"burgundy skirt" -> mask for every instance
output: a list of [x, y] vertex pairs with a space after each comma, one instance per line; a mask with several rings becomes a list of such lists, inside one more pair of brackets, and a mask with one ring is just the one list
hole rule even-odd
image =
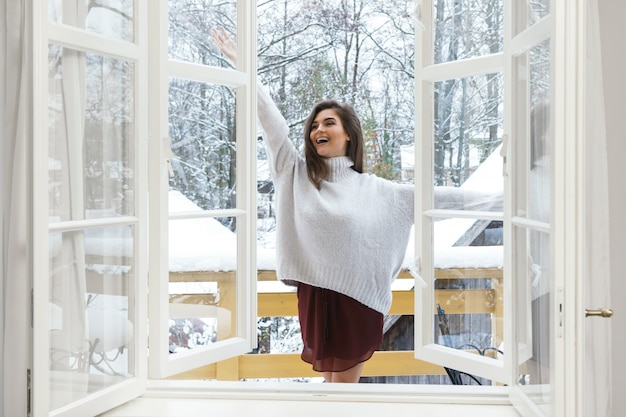
[[302, 360], [311, 364], [314, 370], [320, 372], [341, 372], [349, 369], [360, 363], [368, 360], [380, 345], [383, 339], [383, 314], [372, 309], [349, 297], [331, 290], [315, 287], [299, 282], [298, 289], [298, 307], [301, 330], [304, 347], [301, 356]]

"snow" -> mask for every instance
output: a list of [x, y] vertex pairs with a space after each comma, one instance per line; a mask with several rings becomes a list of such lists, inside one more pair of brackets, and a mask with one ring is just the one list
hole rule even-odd
[[[169, 221], [169, 267], [172, 272], [207, 271], [229, 271], [236, 270], [236, 259], [237, 239], [236, 235], [214, 218], [201, 218], [197, 219], [173, 219]], [[203, 212], [198, 206], [177, 191], [169, 191], [169, 213], [196, 211]]]
[[503, 170], [503, 162], [501, 154], [500, 155], [502, 145], [500, 144], [490, 155], [463, 184], [462, 188], [470, 190], [482, 191], [486, 189], [492, 192], [503, 192], [503, 185], [504, 183], [502, 174]]

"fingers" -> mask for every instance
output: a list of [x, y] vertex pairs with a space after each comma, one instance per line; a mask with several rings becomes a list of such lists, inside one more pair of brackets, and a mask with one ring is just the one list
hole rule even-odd
[[228, 42], [232, 42], [232, 40], [223, 27], [220, 27], [219, 30], [214, 28], [211, 29], [211, 33], [213, 42], [221, 49], [223, 45], [224, 45]]
[[236, 44], [223, 27], [218, 28], [220, 29], [212, 28], [211, 31], [211, 36], [214, 43], [227, 58], [234, 64], [236, 61]]
[[214, 28], [212, 28], [211, 33], [212, 40], [221, 50], [221, 46], [223, 42], [222, 39], [222, 35]]

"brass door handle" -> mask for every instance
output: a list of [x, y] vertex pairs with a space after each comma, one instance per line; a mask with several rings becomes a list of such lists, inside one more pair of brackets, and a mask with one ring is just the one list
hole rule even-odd
[[608, 308], [603, 308], [599, 309], [585, 309], [585, 317], [594, 316], [606, 318], [610, 318], [613, 314], [613, 310], [612, 310]]

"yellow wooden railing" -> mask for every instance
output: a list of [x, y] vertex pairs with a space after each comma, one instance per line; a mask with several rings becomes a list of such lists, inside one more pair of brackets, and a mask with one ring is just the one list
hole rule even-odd
[[[503, 309], [502, 268], [460, 268], [456, 269], [435, 269], [435, 279], [446, 280], [472, 278], [492, 279], [491, 289], [474, 290], [460, 289], [435, 289], [435, 304], [439, 303], [445, 310], [446, 314], [463, 314], [486, 313], [491, 314], [492, 333], [498, 343], [503, 339]], [[196, 369], [171, 377], [171, 379], [213, 379], [229, 381], [248, 379], [313, 377], [321, 375], [311, 370], [310, 365], [301, 361], [299, 354], [248, 354]], [[440, 375], [445, 373], [444, 369], [440, 366], [415, 359], [413, 351], [377, 351], [364, 367], [363, 376], [389, 376]], [[220, 306], [235, 312], [235, 275], [231, 272], [194, 272], [190, 273], [170, 273], [170, 282], [217, 282], [220, 296]], [[258, 292], [258, 317], [297, 316], [297, 300], [295, 292]], [[394, 291], [390, 315], [414, 315], [414, 294], [412, 290]], [[171, 298], [170, 302], [182, 302], [215, 304], [215, 300], [206, 298], [215, 296], [202, 294], [179, 294]], [[258, 281], [276, 281], [276, 276], [274, 271], [258, 271]], [[398, 279], [412, 279], [407, 272], [400, 272]]]

